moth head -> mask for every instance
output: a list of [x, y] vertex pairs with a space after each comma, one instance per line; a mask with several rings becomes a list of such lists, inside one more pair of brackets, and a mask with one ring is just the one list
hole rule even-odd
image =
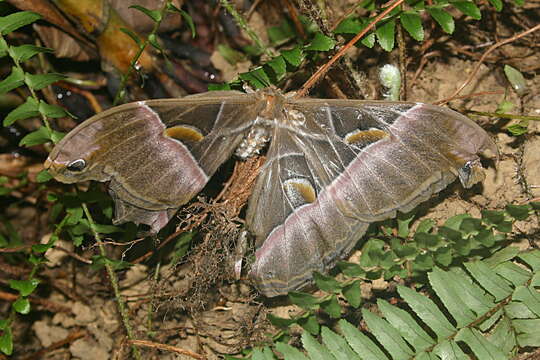
[[88, 161], [83, 158], [63, 159], [57, 157], [52, 159], [50, 155], [46, 161], [44, 165], [45, 169], [57, 180], [66, 183], [72, 183], [86, 180], [90, 180], [85, 176], [88, 171], [89, 165]]
[[458, 176], [464, 188], [470, 188], [475, 184], [484, 180], [485, 176], [484, 170], [481, 164], [479, 159], [475, 159], [467, 162], [458, 170]]
[[44, 167], [56, 180], [66, 183], [72, 183], [90, 180], [104, 181], [106, 179], [101, 179], [95, 175], [101, 173], [98, 168], [99, 161], [95, 160], [99, 147], [89, 144], [88, 138], [70, 133], [56, 145], [45, 162]]

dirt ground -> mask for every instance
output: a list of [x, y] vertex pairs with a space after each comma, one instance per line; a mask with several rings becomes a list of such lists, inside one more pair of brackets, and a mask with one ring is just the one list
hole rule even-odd
[[[211, 359], [219, 358], [226, 354], [237, 354], [246, 346], [265, 342], [266, 334], [275, 331], [265, 319], [268, 313], [284, 317], [297, 313], [299, 308], [288, 305], [285, 299], [269, 300], [257, 296], [251, 286], [243, 280], [208, 285], [200, 304], [189, 304], [190, 297], [180, 291], [199, 269], [193, 269], [193, 261], [189, 261], [174, 267], [166, 264], [157, 269], [154, 263], [138, 264], [119, 273], [121, 293], [128, 301], [130, 318], [138, 338], [146, 338], [153, 334], [153, 341], [202, 354]], [[71, 255], [76, 252], [70, 241], [62, 240], [46, 255], [49, 260], [40, 275], [48, 287], [47, 291], [39, 293], [33, 301], [34, 311], [28, 316], [17, 322], [14, 331], [15, 346], [20, 359], [51, 346], [44, 354], [33, 358], [97, 360], [129, 358], [124, 331], [105, 270], [90, 270], [88, 265]], [[483, 183], [465, 191], [458, 184], [454, 184], [423, 206], [429, 211], [424, 215], [440, 223], [452, 216], [463, 212], [479, 217], [481, 209], [502, 209], [507, 203], [520, 204], [540, 196], [540, 122], [530, 122], [528, 134], [519, 137], [511, 136], [503, 127], [517, 120], [508, 121], [487, 117], [470, 116], [495, 138], [499, 153], [499, 161], [490, 164]], [[504, 98], [517, 105], [510, 113], [540, 116], [540, 78], [537, 70], [525, 72], [528, 91], [521, 99], [509, 87], [502, 74], [502, 62], [491, 62], [480, 66], [480, 70], [461, 94], [481, 94], [450, 102], [451, 107], [465, 112], [469, 110], [493, 112]], [[431, 58], [412, 84], [420, 59], [413, 60], [408, 69], [407, 100], [432, 102], [449, 97], [472, 71], [478, 61], [448, 49]], [[37, 209], [26, 202], [3, 210], [3, 216], [19, 219], [15, 223], [23, 239], [30, 242], [48, 226], [46, 209]], [[34, 174], [42, 167], [38, 164], [30, 167], [22, 160], [6, 154], [0, 154], [1, 169], [27, 168]], [[152, 350], [145, 353], [144, 359], [192, 359], [186, 356]], [[540, 62], [540, 51], [521, 60], [515, 60], [514, 67], [533, 67]], [[530, 234], [538, 228], [538, 219], [525, 222], [518, 222], [515, 227], [523, 234]], [[510, 46], [499, 57], [517, 57], [522, 48]], [[96, 250], [92, 245], [77, 253], [81, 259], [89, 259]], [[365, 284], [364, 297], [371, 296], [370, 288], [378, 284]], [[525, 241], [517, 245], [524, 248], [531, 246], [531, 242]], [[480, 56], [486, 48], [479, 48], [475, 53]], [[46, 241], [52, 228], [42, 240]], [[455, 43], [459, 45], [459, 38], [454, 38]]]

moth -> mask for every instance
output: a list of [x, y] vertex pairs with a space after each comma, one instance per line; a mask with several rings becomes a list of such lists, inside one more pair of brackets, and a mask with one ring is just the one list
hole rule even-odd
[[466, 189], [484, 178], [479, 155], [493, 156], [497, 151], [495, 144], [484, 130], [465, 116], [446, 108], [421, 103], [298, 98], [292, 93], [283, 94], [273, 87], [246, 94], [233, 91], [211, 92], [174, 99], [140, 101], [115, 107], [96, 115], [78, 126], [56, 145], [44, 165], [58, 181], [69, 183], [91, 180], [109, 182], [109, 191], [115, 202], [115, 223], [131, 222], [150, 225], [155, 232], [165, 226], [178, 209], [198, 193], [221, 165], [234, 154], [243, 159], [266, 150], [266, 161], [261, 169], [248, 204], [246, 226], [255, 239], [256, 253], [249, 275], [263, 294], [271, 298], [302, 287], [311, 281], [313, 271], [325, 272], [347, 255], [373, 222], [395, 217], [397, 211], [408, 212], [458, 178]]

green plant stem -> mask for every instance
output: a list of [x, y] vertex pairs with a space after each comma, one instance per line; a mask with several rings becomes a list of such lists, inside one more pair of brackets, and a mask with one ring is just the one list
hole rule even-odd
[[274, 56], [269, 50], [263, 43], [259, 36], [250, 28], [247, 22], [241, 14], [239, 14], [237, 10], [230, 4], [228, 0], [220, 0], [221, 6], [227, 10], [234, 18], [238, 26], [243, 29], [256, 45], [259, 49], [263, 51], [267, 56]]
[[[49, 132], [53, 132], [51, 127], [47, 117], [45, 115], [41, 114], [40, 115], [44, 124]], [[19, 61], [12, 56], [11, 57], [12, 54], [8, 51], [9, 54], [15, 65], [21, 72], [26, 73], [22, 67]], [[26, 86], [29, 90], [32, 97], [36, 102], [37, 103], [39, 103], [39, 99], [34, 90], [30, 86], [26, 85]], [[0, 34], [0, 39], [5, 41], [4, 35]]]
[[[155, 299], [157, 293], [156, 291], [152, 291], [151, 293], [150, 300], [148, 303], [147, 325], [147, 327], [148, 336], [153, 337], [152, 331], [153, 325], [152, 326], [153, 318], [152, 305]], [[159, 272], [161, 268], [161, 261], [159, 261], [156, 266], [155, 270], [154, 271], [154, 276], [153, 281], [156, 285], [159, 277]]]
[[475, 115], [484, 116], [503, 118], [510, 119], [528, 120], [533, 121], [540, 121], [540, 116], [520, 115], [514, 114], [510, 114], [491, 112], [485, 112], [469, 110], [465, 110], [464, 112]]
[[[131, 325], [127, 308], [119, 289], [118, 280], [111, 264], [107, 261], [105, 261], [105, 266], [112, 286], [119, 311], [129, 340], [135, 340], [135, 339]], [[92, 233], [97, 243], [102, 257], [107, 258], [107, 254], [103, 243], [100, 236], [95, 227], [95, 224], [86, 204], [87, 203], [82, 203], [82, 207], [86, 217], [88, 219]], [[133, 356], [138, 360], [142, 359], [138, 348], [134, 345], [132, 345]]]
[[171, 0], [166, 0], [163, 4], [160, 10], [161, 15], [160, 20], [155, 22], [153, 27], [151, 31], [148, 35], [145, 40], [139, 47], [139, 49], [136, 54], [131, 60], [130, 65], [126, 73], [122, 75], [121, 79], [121, 83], [119, 88], [116, 94], [113, 102], [113, 106], [118, 104], [122, 100], [124, 96], [124, 90], [131, 75], [134, 69], [136, 71], [136, 66], [139, 59], [148, 45], [149, 43], [149, 39], [151, 36], [156, 34], [159, 27], [164, 16], [163, 16], [167, 7]]

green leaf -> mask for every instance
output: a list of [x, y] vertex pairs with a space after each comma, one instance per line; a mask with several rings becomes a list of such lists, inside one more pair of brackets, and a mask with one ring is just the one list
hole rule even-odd
[[27, 73], [25, 77], [25, 82], [31, 89], [38, 90], [45, 88], [45, 87], [54, 83], [60, 80], [67, 78], [67, 76], [57, 73], [35, 74], [29, 74]]
[[209, 85], [208, 83], [208, 91], [218, 91], [227, 90], [231, 90], [231, 86], [230, 85], [226, 83], [218, 84], [214, 84], [210, 83]]
[[189, 27], [191, 31], [192, 37], [193, 39], [196, 35], [196, 30], [192, 17], [185, 11], [175, 6], [170, 2], [168, 2], [167, 5], [167, 10], [170, 12], [175, 12], [180, 13], [180, 14], [186, 23]]
[[394, 328], [398, 330], [401, 336], [418, 352], [422, 351], [435, 344], [435, 341], [423, 330], [409, 313], [402, 309], [391, 305], [386, 301], [378, 298], [377, 303], [381, 312], [386, 319]]
[[516, 320], [512, 322], [512, 325], [518, 333], [517, 340], [521, 347], [536, 347], [540, 346], [540, 319], [528, 319], [524, 320]]
[[421, 17], [416, 11], [404, 11], [400, 16], [400, 22], [404, 29], [410, 34], [412, 38], [418, 41], [423, 41], [424, 37], [424, 32], [422, 24]]
[[470, 235], [477, 235], [481, 230], [485, 230], [482, 225], [482, 221], [480, 219], [474, 218], [465, 218], [461, 223], [459, 229], [463, 234], [467, 236]]
[[514, 292], [512, 299], [516, 301], [520, 301], [528, 307], [536, 316], [540, 317], [540, 293], [533, 287], [518, 286]]
[[529, 215], [529, 213], [531, 209], [529, 205], [515, 205], [507, 204], [505, 208], [506, 212], [512, 217], [516, 220], [524, 220], [528, 219]]
[[372, 340], [362, 333], [355, 327], [342, 318], [339, 322], [339, 327], [342, 333], [351, 347], [357, 354], [361, 354], [363, 360], [386, 360], [387, 358], [381, 350]]
[[495, 297], [495, 301], [500, 301], [512, 293], [512, 289], [507, 282], [498, 275], [494, 273], [492, 268], [482, 262], [470, 262], [465, 264], [466, 269], [470, 272], [474, 279], [486, 290]]
[[308, 360], [306, 356], [301, 352], [297, 349], [289, 345], [281, 342], [277, 342], [275, 346], [276, 350], [280, 352], [284, 357], [285, 359], [290, 360]]
[[271, 324], [279, 328], [286, 328], [293, 324], [298, 320], [294, 319], [288, 319], [279, 317], [272, 314], [268, 314], [267, 317]]
[[141, 38], [136, 33], [131, 30], [130, 29], [121, 27], [120, 30], [121, 31], [127, 35], [137, 44], [139, 48], [142, 48], [143, 44], [143, 42]]
[[472, 350], [476, 356], [477, 359], [506, 360], [508, 359], [495, 345], [490, 342], [477, 330], [466, 327], [460, 330], [456, 336], [456, 340], [465, 342]]
[[394, 45], [395, 31], [395, 19], [385, 21], [382, 25], [377, 27], [375, 32], [378, 41], [381, 46], [385, 51], [389, 52], [393, 49]]
[[495, 267], [495, 272], [510, 282], [515, 287], [522, 285], [529, 281], [531, 277], [531, 273], [527, 270], [511, 262], [507, 262], [500, 264]]
[[158, 22], [162, 20], [162, 13], [158, 10], [151, 10], [139, 5], [132, 5], [128, 8], [132, 8], [140, 11], [149, 17], [155, 22]]
[[251, 359], [254, 360], [274, 360], [275, 358], [270, 348], [266, 347], [265, 346], [262, 350], [258, 348], [257, 348], [253, 350]]
[[0, 32], [3, 36], [21, 27], [25, 26], [34, 22], [42, 18], [39, 14], [29, 11], [19, 11], [4, 17], [0, 17]]
[[341, 359], [354, 360], [360, 360], [359, 356], [352, 350], [343, 337], [340, 336], [328, 328], [323, 326], [321, 330], [321, 335], [323, 343], [326, 345], [335, 358], [341, 360]]
[[19, 291], [20, 295], [25, 297], [29, 295], [35, 290], [39, 283], [39, 280], [35, 279], [32, 279], [28, 280], [9, 280], [9, 284], [12, 289]]
[[430, 231], [431, 231], [436, 224], [434, 220], [432, 219], [425, 219], [421, 221], [416, 230], [416, 234], [417, 233], [421, 232], [426, 233]]
[[284, 58], [280, 55], [267, 62], [267, 65], [273, 70], [276, 75], [276, 78], [279, 80], [285, 75], [286, 71], [286, 63]]
[[496, 11], [500, 12], [501, 11], [503, 7], [503, 3], [502, 0], [489, 0], [490, 3], [495, 7]]
[[464, 213], [466, 214], [459, 214], [451, 217], [445, 221], [444, 226], [444, 227], [449, 228], [455, 230], [459, 230], [462, 223], [464, 219], [471, 218], [471, 215]]
[[25, 146], [29, 147], [45, 143], [51, 140], [51, 134], [45, 126], [41, 126], [38, 130], [30, 133], [23, 137], [19, 143], [20, 146]]
[[23, 45], [10, 47], [9, 52], [10, 54], [16, 62], [23, 62], [29, 59], [35, 55], [39, 53], [46, 53], [44, 52], [51, 53], [55, 51], [49, 48], [32, 45], [28, 44]]
[[337, 319], [341, 317], [341, 306], [340, 306], [338, 301], [336, 295], [332, 295], [329, 300], [324, 301], [320, 303], [321, 308], [331, 317]]
[[0, 82], [0, 94], [6, 93], [20, 86], [24, 83], [24, 78], [25, 78], [23, 70], [14, 66], [13, 66], [10, 74], [5, 79]]
[[1, 351], [8, 356], [12, 354], [13, 348], [13, 344], [11, 327], [9, 326], [3, 330], [3, 334], [0, 337], [0, 351]]
[[352, 283], [346, 286], [342, 289], [342, 293], [345, 298], [350, 305], [355, 308], [358, 308], [360, 305], [362, 300], [361, 295], [360, 281], [358, 280], [357, 280]]
[[261, 89], [267, 87], [272, 83], [268, 76], [264, 71], [263, 67], [259, 67], [249, 72], [239, 74], [239, 78], [244, 81], [246, 81], [252, 86], [258, 89]]
[[68, 114], [63, 108], [55, 105], [51, 105], [47, 103], [42, 100], [41, 99], [39, 105], [38, 109], [40, 113], [46, 117], [53, 118], [59, 118], [67, 116]]
[[526, 134], [528, 131], [528, 121], [526, 120], [521, 120], [519, 123], [513, 124], [506, 127], [506, 128], [510, 133], [511, 135], [516, 136], [520, 136]]
[[9, 126], [18, 120], [20, 120], [39, 115], [38, 104], [36, 100], [32, 97], [28, 96], [25, 103], [20, 105], [9, 113], [4, 119], [3, 124], [5, 126]]
[[340, 269], [346, 276], [353, 277], [358, 277], [365, 278], [366, 276], [366, 272], [359, 264], [343, 261], [339, 261], [337, 264]]
[[526, 262], [532, 268], [534, 272], [538, 272], [540, 269], [540, 251], [536, 250], [525, 252], [519, 254], [519, 258]]
[[457, 326], [461, 328], [467, 325], [477, 318], [468, 305], [463, 301], [461, 290], [457, 282], [449, 273], [434, 267], [434, 270], [427, 275], [434, 290], [439, 298], [457, 322]]
[[281, 54], [287, 62], [296, 67], [300, 65], [304, 57], [301, 48], [298, 46], [294, 48], [289, 50], [285, 50], [281, 52]]
[[318, 334], [320, 330], [320, 326], [318, 322], [317, 317], [314, 315], [310, 315], [307, 312], [306, 316], [299, 318], [297, 321], [298, 324], [312, 335], [316, 335]]
[[7, 56], [8, 52], [9, 46], [5, 40], [4, 38], [0, 38], [0, 58]]
[[218, 44], [217, 49], [218, 51], [229, 64], [233, 65], [241, 61], [245, 61], [245, 55], [242, 53], [236, 50], [225, 44]]
[[473, 19], [480, 20], [481, 18], [481, 13], [479, 9], [473, 1], [452, 1], [451, 4], [463, 13], [473, 18]]
[[515, 106], [513, 103], [507, 100], [502, 100], [498, 105], [495, 112], [498, 114], [502, 114], [509, 113]]
[[279, 45], [283, 44], [291, 39], [296, 36], [294, 29], [288, 21], [283, 20], [281, 24], [277, 26], [275, 26], [268, 28], [267, 32], [270, 42], [275, 45]]
[[419, 232], [415, 232], [414, 239], [417, 246], [422, 249], [426, 249], [435, 250], [439, 247], [443, 245], [443, 242], [440, 236], [426, 233]]
[[517, 247], [513, 246], [508, 246], [498, 251], [485, 260], [483, 260], [483, 262], [492, 267], [508, 261], [512, 259], [519, 254], [519, 250]]
[[496, 226], [495, 228], [499, 231], [505, 233], [509, 233], [512, 231], [512, 227], [513, 225], [511, 221], [504, 221]]
[[15, 311], [24, 315], [29, 313], [31, 308], [29, 300], [26, 298], [22, 297], [18, 299], [12, 304], [12, 306]]
[[379, 342], [388, 352], [394, 360], [406, 360], [411, 358], [414, 354], [410, 347], [406, 343], [394, 327], [393, 327], [386, 321], [366, 309], [362, 309], [363, 318], [371, 332]]
[[305, 50], [312, 51], [328, 51], [334, 48], [335, 44], [335, 40], [319, 32], [318, 31], [313, 39], [310, 44], [306, 47], [305, 46]]
[[362, 248], [362, 253], [360, 258], [360, 262], [361, 266], [365, 267], [369, 267], [378, 266], [380, 263], [384, 252], [383, 247], [385, 246], [385, 242], [379, 239], [374, 238], [370, 238], [364, 245]]
[[526, 305], [520, 302], [516, 301], [511, 301], [511, 302], [507, 304], [504, 308], [504, 312], [512, 319], [524, 319], [533, 318], [537, 317]]
[[293, 291], [288, 294], [288, 296], [292, 303], [299, 306], [304, 309], [309, 310], [318, 308], [320, 303], [322, 299], [307, 293]]
[[329, 293], [335, 293], [341, 290], [341, 283], [336, 280], [332, 277], [330, 276], [324, 275], [318, 272], [314, 272], [313, 274], [315, 283], [319, 289], [320, 289]]
[[[73, 207], [69, 206], [71, 207], [67, 207], [66, 212], [68, 216], [67, 220], [66, 221], [66, 225], [74, 225], [78, 224], [81, 220], [83, 216], [83, 211], [82, 207], [78, 206]], [[88, 226], [85, 226], [85, 231], [82, 233], [84, 233], [88, 232], [89, 228]], [[77, 235], [81, 235], [78, 232]]]
[[482, 216], [482, 220], [488, 224], [499, 224], [503, 222], [505, 218], [504, 212], [500, 211], [486, 210], [482, 210], [481, 212]]
[[446, 239], [455, 242], [459, 242], [462, 238], [462, 233], [451, 228], [445, 226], [441, 226], [439, 229], [438, 233], [444, 237]]
[[103, 234], [110, 234], [115, 233], [122, 232], [125, 230], [121, 227], [112, 225], [94, 224], [95, 229], [98, 233]]
[[455, 28], [455, 24], [452, 16], [438, 5], [428, 6], [426, 8], [427, 11], [435, 20], [442, 28], [446, 33], [451, 34], [453, 33]]
[[119, 260], [111, 259], [108, 258], [100, 255], [97, 255], [92, 257], [92, 263], [90, 266], [91, 269], [95, 270], [99, 269], [103, 267], [107, 264], [111, 265], [114, 271], [125, 269], [126, 269], [132, 266], [132, 264], [131, 263]]
[[156, 49], [160, 51], [164, 51], [163, 50], [160, 44], [159, 44], [157, 36], [154, 34], [152, 33], [148, 35], [148, 42]]
[[356, 34], [363, 30], [363, 25], [361, 21], [357, 18], [355, 17], [347, 17], [338, 24], [334, 31], [335, 34]]
[[448, 247], [442, 247], [438, 249], [437, 249], [434, 255], [435, 261], [439, 264], [446, 267], [450, 265], [453, 259], [452, 256], [452, 250]]
[[308, 354], [310, 359], [315, 360], [336, 360], [336, 358], [323, 346], [316, 340], [307, 332], [303, 332], [301, 336], [303, 346], [306, 350]]
[[398, 288], [398, 292], [401, 296], [424, 323], [430, 327], [438, 336], [439, 340], [446, 338], [454, 334], [455, 330], [454, 326], [450, 323], [446, 317], [432, 300], [425, 296], [416, 292], [413, 290], [399, 284]]
[[403, 213], [399, 212], [396, 219], [397, 221], [398, 226], [398, 230], [397, 234], [399, 237], [406, 238], [409, 234], [409, 227], [411, 222], [412, 222], [416, 215], [416, 211], [412, 211], [407, 213]]

